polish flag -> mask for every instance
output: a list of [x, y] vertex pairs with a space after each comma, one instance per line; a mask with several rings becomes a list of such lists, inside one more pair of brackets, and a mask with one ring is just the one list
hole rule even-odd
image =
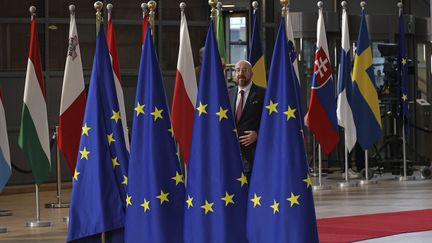
[[115, 32], [114, 27], [112, 21], [112, 17], [110, 13], [108, 15], [108, 20], [106, 34], [109, 52], [112, 65], [115, 83], [116, 91], [120, 112], [123, 129], [126, 147], [129, 153], [130, 149], [129, 138], [127, 128], [127, 122], [125, 110], [124, 96], [123, 91], [122, 84], [122, 80], [120, 75], [120, 71], [118, 58], [118, 54], [116, 46]]
[[84, 115], [86, 100], [86, 94], [84, 86], [84, 80], [79, 42], [74, 14], [70, 14], [69, 43], [66, 60], [61, 100], [60, 113], [58, 131], [58, 146], [65, 157], [68, 163], [71, 172], [75, 171], [76, 162], [81, 134], [81, 127]]
[[174, 91], [171, 116], [173, 129], [176, 140], [179, 144], [186, 167], [189, 160], [194, 114], [197, 96], [197, 85], [194, 67], [193, 57], [187, 25], [186, 17], [183, 11], [181, 13], [180, 36], [179, 54], [178, 57], [176, 77]]

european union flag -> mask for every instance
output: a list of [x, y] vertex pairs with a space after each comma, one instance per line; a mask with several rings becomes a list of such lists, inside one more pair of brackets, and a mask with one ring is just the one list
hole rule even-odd
[[409, 142], [409, 110], [408, 106], [409, 98], [409, 86], [408, 67], [406, 51], [405, 42], [404, 17], [402, 13], [400, 13], [399, 18], [399, 35], [398, 40], [399, 38], [398, 46], [399, 44], [398, 63], [398, 74], [397, 76], [400, 89], [399, 92], [399, 114], [402, 118], [405, 126], [406, 141]]
[[226, 242], [239, 243], [246, 242], [245, 226], [246, 218], [247, 182], [246, 176], [241, 172], [243, 171], [239, 145], [237, 139], [234, 120], [230, 106], [223, 70], [211, 21], [209, 25], [200, 75], [196, 111], [194, 119], [189, 167], [188, 172], [186, 193], [184, 237], [186, 242], [197, 243], [215, 243]]
[[129, 170], [129, 179], [126, 202], [125, 242], [182, 242], [183, 236], [183, 222], [185, 192], [184, 183], [185, 183], [176, 152], [176, 148], [173, 136], [163, 82], [153, 42], [151, 36], [151, 31], [147, 31], [142, 51], [137, 87], [132, 132], [131, 150]]
[[82, 128], [77, 164], [74, 174], [71, 202], [69, 213], [68, 241], [81, 241], [100, 242], [100, 233], [106, 232], [106, 241], [123, 242], [123, 232], [125, 208], [125, 186], [127, 182], [126, 172], [129, 156], [126, 149], [119, 108], [115, 90], [113, 75], [104, 29], [102, 24], [96, 39], [96, 47], [85, 113]]
[[249, 191], [247, 214], [247, 236], [250, 243], [273, 243], [288, 242], [299, 243], [303, 242], [308, 243], [318, 242], [318, 238], [314, 205], [311, 187], [311, 181], [308, 172], [305, 149], [300, 125], [298, 121], [299, 117], [298, 103], [296, 99], [293, 78], [294, 69], [288, 54], [291, 50], [286, 37], [284, 19], [282, 18], [279, 28], [272, 59], [264, 104], [265, 107], [262, 114], [254, 164]]
[[352, 79], [353, 80], [352, 87], [351, 107], [353, 114], [354, 121], [356, 129], [357, 141], [361, 146], [365, 150], [378, 141], [381, 137], [382, 132], [381, 129], [381, 118], [377, 92], [375, 87], [374, 70], [372, 63], [372, 51], [370, 46], [367, 25], [364, 10], [362, 11], [360, 27], [355, 55]]

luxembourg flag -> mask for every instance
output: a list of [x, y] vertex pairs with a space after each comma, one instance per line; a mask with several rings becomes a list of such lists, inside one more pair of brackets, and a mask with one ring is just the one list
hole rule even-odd
[[58, 130], [58, 146], [67, 160], [71, 172], [75, 172], [76, 161], [81, 135], [81, 127], [85, 109], [86, 101], [86, 94], [84, 86], [84, 80], [79, 42], [74, 13], [70, 14], [69, 41], [69, 45], [67, 53], [63, 83]]
[[331, 153], [339, 142], [338, 130], [336, 112], [336, 102], [332, 77], [331, 63], [330, 62], [322, 9], [320, 7], [317, 28], [317, 48], [315, 53], [314, 70], [309, 106], [308, 112], [305, 119], [306, 124], [314, 134], [323, 151], [327, 154]]
[[5, 109], [4, 111], [3, 100], [2, 90], [0, 87], [0, 193], [8, 180], [11, 174], [11, 167], [10, 154], [8, 138], [6, 122]]
[[192, 140], [192, 132], [197, 95], [197, 84], [195, 75], [193, 58], [188, 30], [186, 17], [184, 11], [181, 11], [180, 40], [179, 51], [176, 76], [173, 99], [171, 117], [174, 134], [177, 141], [180, 145], [181, 152], [186, 165], [189, 161], [191, 138]]
[[120, 70], [118, 58], [118, 54], [116, 45], [115, 30], [113, 25], [111, 11], [108, 14], [108, 20], [106, 34], [109, 52], [114, 76], [116, 92], [118, 100], [119, 107], [124, 136], [125, 140], [126, 148], [128, 152], [130, 151], [129, 136], [127, 128], [127, 122], [125, 108], [124, 97], [122, 85], [122, 79], [120, 75]]
[[351, 57], [348, 24], [346, 9], [344, 7], [342, 15], [342, 35], [340, 59], [338, 78], [338, 88], [337, 111], [337, 116], [339, 125], [344, 128], [345, 132], [345, 145], [350, 152], [354, 146], [356, 142], [356, 130], [353, 115], [351, 108], [351, 89], [352, 85], [351, 72]]

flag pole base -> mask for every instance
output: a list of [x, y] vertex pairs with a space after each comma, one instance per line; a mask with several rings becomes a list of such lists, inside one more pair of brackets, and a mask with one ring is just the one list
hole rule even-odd
[[5, 227], [0, 227], [0, 235], [2, 233], [6, 233], [7, 232], [7, 228]]
[[313, 191], [329, 190], [333, 188], [329, 185], [314, 185], [316, 186], [312, 186]]
[[354, 182], [351, 181], [347, 182], [339, 182], [338, 184], [340, 189], [341, 188], [348, 188], [357, 187], [359, 186], [358, 182]]
[[7, 216], [11, 216], [12, 215], [12, 211], [10, 210], [0, 210], [0, 217]]
[[399, 179], [399, 181], [412, 181], [416, 179], [414, 176], [400, 176]]
[[378, 184], [378, 181], [376, 180], [360, 180], [360, 185], [371, 185]]
[[69, 216], [64, 216], [63, 218], [63, 222], [67, 222], [65, 223], [69, 224]]
[[26, 222], [26, 227], [32, 227], [30, 228], [41, 227], [50, 227], [52, 225], [50, 221], [46, 221], [36, 220], [34, 221], [30, 221]]
[[45, 208], [69, 208], [70, 206], [70, 204], [68, 203], [47, 203], [46, 205], [45, 203]]

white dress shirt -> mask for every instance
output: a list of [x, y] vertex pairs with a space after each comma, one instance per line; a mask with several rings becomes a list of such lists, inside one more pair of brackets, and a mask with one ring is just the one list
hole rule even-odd
[[239, 101], [240, 103], [241, 96], [240, 91], [242, 90], [244, 91], [243, 102], [242, 107], [244, 111], [244, 107], [246, 103], [248, 96], [249, 95], [252, 84], [252, 81], [245, 87], [241, 89], [238, 85], [238, 92], [237, 96], [235, 109], [237, 109], [238, 105]]

